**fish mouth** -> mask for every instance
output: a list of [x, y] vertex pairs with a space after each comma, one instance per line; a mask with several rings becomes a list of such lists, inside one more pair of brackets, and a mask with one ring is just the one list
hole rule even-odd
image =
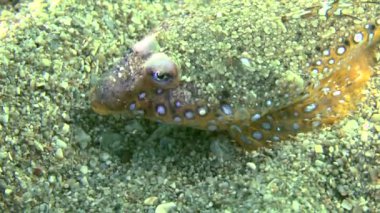
[[98, 88], [94, 87], [90, 90], [89, 98], [90, 96], [90, 103], [92, 110], [98, 114], [103, 115], [107, 115], [112, 114], [112, 110], [100, 99], [98, 94], [97, 89]]
[[97, 85], [91, 88], [89, 96], [90, 104], [93, 111], [101, 115], [105, 115], [116, 114], [123, 112], [125, 110], [126, 104], [131, 99], [131, 95], [127, 91], [123, 91], [123, 89], [118, 82], [116, 83], [106, 78], [98, 82]]
[[107, 115], [114, 114], [127, 113], [135, 108], [137, 102], [139, 97], [136, 93], [141, 86], [141, 85], [135, 83], [135, 80], [139, 81], [139, 78], [130, 78], [129, 75], [124, 75], [123, 73], [119, 72], [112, 71], [107, 73], [101, 78], [97, 82], [89, 91], [89, 99], [91, 107], [95, 112], [101, 115]]

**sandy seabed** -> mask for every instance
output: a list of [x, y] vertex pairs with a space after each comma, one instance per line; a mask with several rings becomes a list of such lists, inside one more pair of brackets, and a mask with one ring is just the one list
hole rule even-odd
[[88, 98], [90, 85], [94, 79], [117, 62], [129, 46], [139, 39], [164, 17], [163, 7], [158, 3], [132, 3], [128, 1], [21, 1], [14, 5], [4, 3], [0, 7], [0, 202], [1, 212], [234, 212], [345, 212], [375, 212], [380, 210], [380, 124], [379, 65], [366, 91], [366, 99], [356, 112], [334, 125], [314, 132], [300, 134], [269, 149], [264, 149], [248, 153], [228, 141], [229, 137], [186, 128], [170, 126], [122, 116], [104, 117], [95, 114], [90, 108]]

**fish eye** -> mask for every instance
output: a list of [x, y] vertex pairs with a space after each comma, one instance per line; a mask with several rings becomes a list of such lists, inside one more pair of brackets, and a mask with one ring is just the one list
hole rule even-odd
[[177, 67], [175, 63], [166, 55], [162, 53], [155, 53], [149, 58], [148, 59], [144, 66], [145, 66], [145, 70], [146, 74], [150, 78], [153, 83], [161, 87], [166, 88], [170, 88], [176, 85], [178, 76]]
[[171, 81], [173, 78], [173, 76], [169, 73], [161, 73], [158, 71], [153, 71], [152, 74], [152, 79], [158, 82], [162, 82], [163, 83]]

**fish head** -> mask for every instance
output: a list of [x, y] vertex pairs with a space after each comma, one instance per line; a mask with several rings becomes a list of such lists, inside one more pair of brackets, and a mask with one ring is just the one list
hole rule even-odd
[[[167, 94], [172, 89], [179, 87], [179, 68], [175, 62], [167, 55], [161, 52], [157, 52], [158, 46], [154, 35], [150, 35], [135, 44], [131, 50], [126, 55], [119, 65], [110, 71], [104, 74], [91, 91], [90, 97], [92, 109], [99, 114], [103, 115], [121, 113], [133, 114], [136, 110], [139, 113], [149, 112], [149, 108], [154, 107], [155, 103], [161, 101], [163, 105], [167, 105]], [[158, 114], [162, 111], [157, 106]]]
[[150, 35], [135, 44], [119, 65], [103, 76], [91, 90], [90, 95], [91, 106], [94, 111], [101, 115], [118, 114], [122, 113], [135, 117], [143, 117], [152, 120], [161, 122], [194, 127], [193, 128], [215, 130], [220, 129], [225, 124], [215, 121], [216, 118], [222, 119], [222, 115], [231, 115], [231, 110], [228, 104], [222, 105], [221, 110], [215, 107], [207, 101], [207, 97], [200, 95], [201, 88], [192, 82], [181, 80], [181, 66], [172, 58], [163, 52], [160, 52], [155, 35]]

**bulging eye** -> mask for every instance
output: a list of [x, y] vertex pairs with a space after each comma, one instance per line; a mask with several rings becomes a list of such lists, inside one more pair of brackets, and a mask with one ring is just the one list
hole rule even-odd
[[162, 88], [171, 88], [175, 87], [178, 83], [178, 73], [176, 64], [165, 54], [161, 53], [155, 53], [146, 61], [145, 65], [145, 69], [147, 76], [149, 76], [152, 82]]
[[173, 76], [169, 73], [161, 73], [158, 71], [153, 71], [152, 76], [153, 80], [154, 80], [160, 83], [165, 83], [170, 81], [173, 80]]

